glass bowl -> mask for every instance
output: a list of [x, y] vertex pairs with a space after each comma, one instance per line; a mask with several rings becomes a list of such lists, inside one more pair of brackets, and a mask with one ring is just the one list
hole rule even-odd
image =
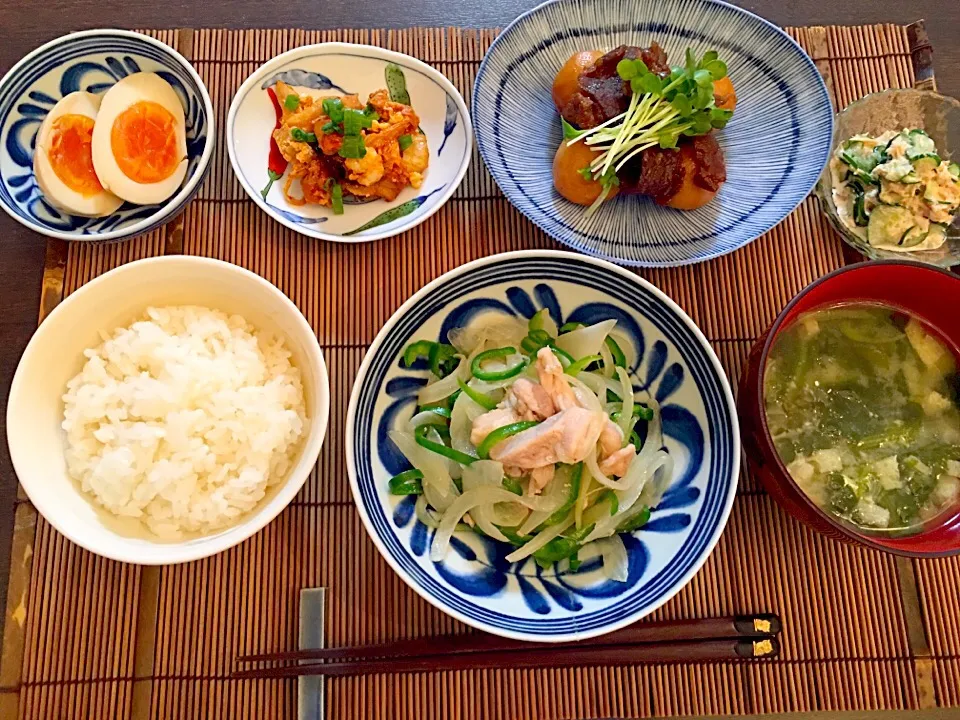
[[841, 268], [808, 285], [783, 310], [766, 333], [754, 344], [741, 377], [738, 404], [742, 441], [750, 471], [784, 510], [811, 528], [832, 538], [898, 555], [913, 557], [937, 557], [960, 553], [960, 503], [956, 503], [914, 533], [904, 536], [864, 532], [820, 508], [794, 480], [779, 456], [766, 421], [763, 390], [768, 355], [777, 337], [803, 313], [817, 308], [855, 301], [874, 302], [903, 309], [937, 330], [956, 349], [960, 344], [960, 317], [955, 309], [960, 299], [960, 277], [943, 269], [901, 259], [861, 263]]
[[[960, 159], [960, 101], [934, 92], [911, 89], [894, 89], [868, 95], [849, 105], [837, 115], [834, 127], [832, 158], [837, 146], [856, 134], [867, 133], [875, 136], [889, 130], [907, 128], [921, 128], [935, 141], [938, 152], [942, 158]], [[833, 225], [849, 245], [870, 259], [914, 260], [948, 268], [960, 263], [960, 218], [956, 219], [948, 230], [947, 241], [939, 249], [913, 252], [897, 252], [875, 248], [851, 231], [839, 217], [832, 195], [833, 183], [828, 163], [821, 176], [816, 191], [821, 207]]]

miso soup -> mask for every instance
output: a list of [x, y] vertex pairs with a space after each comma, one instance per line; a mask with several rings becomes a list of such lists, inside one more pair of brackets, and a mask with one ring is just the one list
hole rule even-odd
[[865, 531], [907, 533], [919, 530], [923, 523], [956, 504], [960, 492], [960, 379], [954, 350], [916, 319], [894, 308], [861, 302], [807, 312], [780, 333], [769, 354], [764, 389], [767, 422], [778, 453], [795, 481], [819, 507]]

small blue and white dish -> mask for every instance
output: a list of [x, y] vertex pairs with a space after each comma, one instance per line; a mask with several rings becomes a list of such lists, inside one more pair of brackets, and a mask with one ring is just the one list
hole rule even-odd
[[[828, 93], [814, 63], [788, 34], [760, 17], [718, 0], [552, 0], [521, 16], [497, 37], [482, 63], [475, 82], [472, 107], [479, 151], [501, 190], [518, 209], [553, 238], [582, 252], [630, 266], [671, 266], [700, 262], [738, 249], [765, 233], [795, 209], [813, 188], [829, 157], [834, 115]], [[726, 62], [738, 99], [732, 121], [716, 135], [726, 159], [727, 180], [711, 203], [691, 212], [662, 207], [645, 197], [619, 196], [587, 218], [583, 207], [564, 200], [552, 186], [552, 162], [562, 136], [560, 120], [550, 95], [555, 74], [574, 52], [594, 49], [609, 51], [622, 44], [648, 47], [654, 40], [664, 48], [672, 65], [681, 65], [688, 46], [698, 55], [715, 49]]]
[[[197, 191], [206, 172], [213, 151], [215, 134], [213, 107], [207, 91], [198, 74], [184, 57], [162, 42], [138, 33], [112, 29], [97, 29], [70, 34], [51, 41], [25, 56], [0, 81], [0, 204], [6, 212], [23, 225], [46, 236], [73, 241], [114, 241], [129, 238], [157, 228], [177, 215]], [[105, 217], [83, 217], [69, 214], [55, 207], [43, 197], [34, 176], [33, 161], [37, 133], [45, 116], [62, 97], [77, 90], [101, 94], [122, 78], [137, 72], [155, 72], [172, 86], [184, 109], [188, 164], [186, 176], [178, 191], [163, 203], [151, 205], [124, 204], [116, 211]]]
[[[739, 432], [729, 383], [706, 339], [690, 319], [673, 301], [648, 282], [607, 262], [566, 252], [522, 251], [476, 260], [448, 273], [425, 286], [397, 310], [373, 342], [359, 370], [348, 410], [346, 432], [347, 463], [355, 501], [370, 537], [389, 564], [421, 596], [451, 616], [489, 633], [531, 641], [556, 642], [589, 638], [618, 629], [654, 611], [679, 591], [697, 572], [714, 547], [726, 523], [735, 496], [740, 458]], [[457, 532], [444, 561], [431, 562], [429, 549], [434, 533], [416, 518], [413, 498], [390, 495], [387, 481], [407, 467], [386, 433], [403, 427], [413, 414], [418, 390], [427, 382], [427, 370], [406, 369], [399, 360], [403, 350], [412, 340], [445, 338], [447, 330], [492, 312], [526, 319], [545, 307], [557, 323], [615, 318], [630, 346], [625, 348], [636, 388], [647, 388], [661, 403], [665, 446], [676, 463], [667, 491], [645, 527], [622, 536], [629, 557], [627, 582], [608, 580], [599, 557], [585, 560], [577, 573], [557, 565], [545, 571], [531, 559], [509, 564], [504, 558], [513, 548], [468, 531]]]
[[[438, 210], [455, 192], [467, 171], [472, 151], [472, 126], [465, 102], [453, 84], [438, 71], [413, 57], [373, 46], [345, 43], [323, 43], [289, 50], [264, 64], [241, 85], [232, 101], [227, 120], [227, 144], [233, 171], [250, 198], [272, 218], [303, 235], [338, 242], [362, 242], [393, 236], [418, 225]], [[371, 93], [386, 87], [385, 71], [390, 64], [399, 67], [429, 147], [429, 163], [420, 188], [406, 187], [395, 200], [346, 204], [344, 213], [336, 216], [330, 208], [313, 204], [291, 205], [281, 190], [287, 177], [269, 183], [270, 138], [276, 123], [275, 110], [267, 91], [280, 80], [291, 86], [328, 95], [357, 94], [364, 101]]]

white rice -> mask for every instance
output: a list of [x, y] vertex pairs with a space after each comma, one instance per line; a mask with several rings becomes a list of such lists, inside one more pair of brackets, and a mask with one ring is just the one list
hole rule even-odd
[[141, 519], [151, 531], [165, 538], [176, 538], [184, 532], [205, 533], [233, 524], [263, 498], [268, 487], [282, 480], [292, 465], [308, 426], [301, 377], [281, 339], [257, 331], [241, 317], [196, 306], [149, 308], [143, 319], [116, 331], [95, 349], [85, 351], [87, 360], [81, 373], [67, 383], [63, 427], [67, 435], [66, 461], [70, 475], [107, 510], [117, 515]]

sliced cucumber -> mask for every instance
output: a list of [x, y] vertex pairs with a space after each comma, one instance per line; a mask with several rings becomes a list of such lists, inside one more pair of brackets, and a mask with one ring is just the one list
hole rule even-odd
[[948, 196], [947, 193], [953, 188], [948, 188], [941, 185], [934, 180], [926, 183], [923, 198], [929, 202], [943, 204], [952, 204], [954, 197], [952, 193]]
[[932, 247], [936, 247], [940, 245], [945, 241], [947, 233], [947, 226], [939, 223], [932, 223], [930, 226], [929, 232], [926, 239]]
[[869, 220], [869, 218], [865, 210], [865, 198], [864, 193], [861, 192], [856, 194], [853, 206], [853, 216], [856, 225], [860, 227], [867, 227]]
[[878, 205], [870, 214], [867, 233], [869, 243], [874, 246], [889, 245], [898, 245], [905, 236], [916, 224], [911, 212], [902, 207], [889, 205]]
[[873, 171], [873, 175], [890, 182], [899, 182], [906, 176], [914, 171], [914, 167], [908, 159], [901, 157], [887, 162], [877, 166]]
[[960, 164], [955, 162], [951, 162], [948, 166], [948, 171], [955, 177], [960, 178]]
[[909, 185], [912, 184], [917, 184], [921, 182], [921, 179], [916, 172], [911, 171], [899, 179], [899, 182]]
[[919, 174], [926, 172], [935, 170], [941, 164], [941, 159], [939, 155], [935, 153], [916, 153], [908, 152], [908, 158], [912, 161], [915, 171]]
[[924, 241], [928, 233], [915, 225], [904, 232], [897, 244], [902, 248], [907, 248], [914, 247]]

